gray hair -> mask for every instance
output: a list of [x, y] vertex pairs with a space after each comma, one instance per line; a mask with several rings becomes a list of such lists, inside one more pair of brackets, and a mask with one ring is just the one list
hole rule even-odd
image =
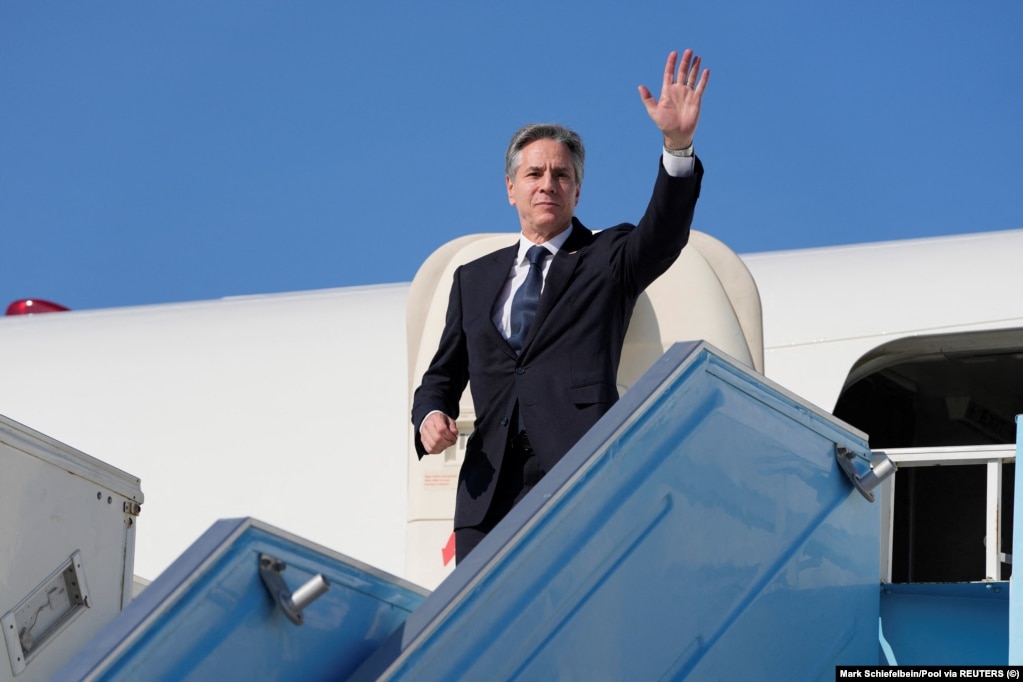
[[571, 154], [577, 183], [582, 184], [585, 152], [583, 143], [579, 135], [567, 127], [557, 124], [538, 124], [534, 123], [525, 125], [513, 135], [506, 152], [506, 174], [513, 179], [521, 160], [521, 152], [523, 148], [535, 141], [545, 139], [550, 139], [565, 145]]

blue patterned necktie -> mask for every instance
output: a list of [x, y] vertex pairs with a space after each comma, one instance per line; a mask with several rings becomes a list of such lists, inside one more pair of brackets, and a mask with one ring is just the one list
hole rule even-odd
[[515, 293], [513, 298], [510, 316], [510, 328], [511, 332], [508, 341], [516, 353], [520, 353], [525, 340], [528, 334], [537, 309], [543, 284], [543, 268], [544, 260], [550, 253], [544, 246], [534, 245], [527, 252], [527, 258], [531, 264], [525, 280]]

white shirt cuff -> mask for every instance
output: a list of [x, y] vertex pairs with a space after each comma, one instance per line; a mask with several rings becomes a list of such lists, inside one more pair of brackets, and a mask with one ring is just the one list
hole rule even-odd
[[671, 154], [665, 149], [662, 153], [662, 162], [666, 171], [670, 176], [677, 177], [689, 177], [693, 175], [695, 164], [695, 156], [678, 156]]

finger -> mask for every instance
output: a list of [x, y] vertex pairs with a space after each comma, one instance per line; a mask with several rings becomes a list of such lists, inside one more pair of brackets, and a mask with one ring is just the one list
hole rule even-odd
[[696, 94], [701, 98], [709, 80], [709, 69], [704, 69], [700, 77], [698, 84], [696, 88]]
[[436, 413], [432, 419], [430, 425], [437, 438], [445, 438], [447, 433], [451, 431], [453, 427], [453, 423], [450, 417], [441, 413]]
[[444, 452], [449, 447], [455, 443], [451, 442], [443, 442], [439, 441], [430, 446], [426, 446], [427, 453], [435, 455]]
[[699, 73], [699, 69], [702, 61], [700, 56], [696, 56], [693, 60], [691, 65], [687, 71], [685, 80], [686, 84], [695, 89], [697, 85], [697, 77]]
[[449, 447], [454, 444], [455, 440], [443, 437], [437, 437], [431, 439], [428, 451], [432, 454], [437, 454], [444, 451]]
[[681, 65], [679, 69], [678, 80], [679, 83], [687, 84], [690, 68], [690, 62], [693, 53], [691, 49], [687, 49], [683, 52]]
[[437, 439], [429, 432], [425, 432], [421, 434], [421, 438], [425, 451], [430, 454], [437, 454], [445, 448], [440, 447]]
[[433, 454], [438, 454], [457, 442], [457, 433], [452, 436], [449, 432], [449, 425], [445, 422], [438, 427], [429, 429], [422, 436], [423, 444], [428, 453]]
[[424, 437], [428, 437], [435, 444], [450, 437], [447, 434], [454, 428], [454, 423], [447, 415], [438, 412], [431, 415], [422, 430]]
[[648, 88], [641, 84], [638, 88], [641, 99], [649, 114], [656, 108], [657, 102]]
[[671, 51], [668, 56], [662, 81], [662, 94], [674, 83], [675, 71], [678, 55], [677, 51]]

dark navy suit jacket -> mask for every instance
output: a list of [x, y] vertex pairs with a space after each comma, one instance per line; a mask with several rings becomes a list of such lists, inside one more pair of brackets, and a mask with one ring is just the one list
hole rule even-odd
[[691, 178], [670, 177], [659, 160], [657, 181], [647, 210], [637, 225], [623, 224], [594, 234], [573, 217], [571, 234], [549, 267], [537, 313], [520, 355], [516, 354], [493, 323], [493, 308], [517, 254], [517, 243], [468, 263], [456, 269], [440, 346], [413, 398], [412, 419], [416, 432], [416, 448], [420, 458], [426, 454], [417, 430], [429, 411], [440, 410], [457, 419], [461, 394], [469, 382], [476, 418], [459, 478], [454, 528], [470, 527], [482, 522], [492, 501], [517, 404], [519, 427], [526, 430], [542, 470], [547, 472], [618, 399], [616, 379], [625, 334], [637, 298], [646, 287], [672, 265], [687, 242], [704, 169], [697, 158]]

